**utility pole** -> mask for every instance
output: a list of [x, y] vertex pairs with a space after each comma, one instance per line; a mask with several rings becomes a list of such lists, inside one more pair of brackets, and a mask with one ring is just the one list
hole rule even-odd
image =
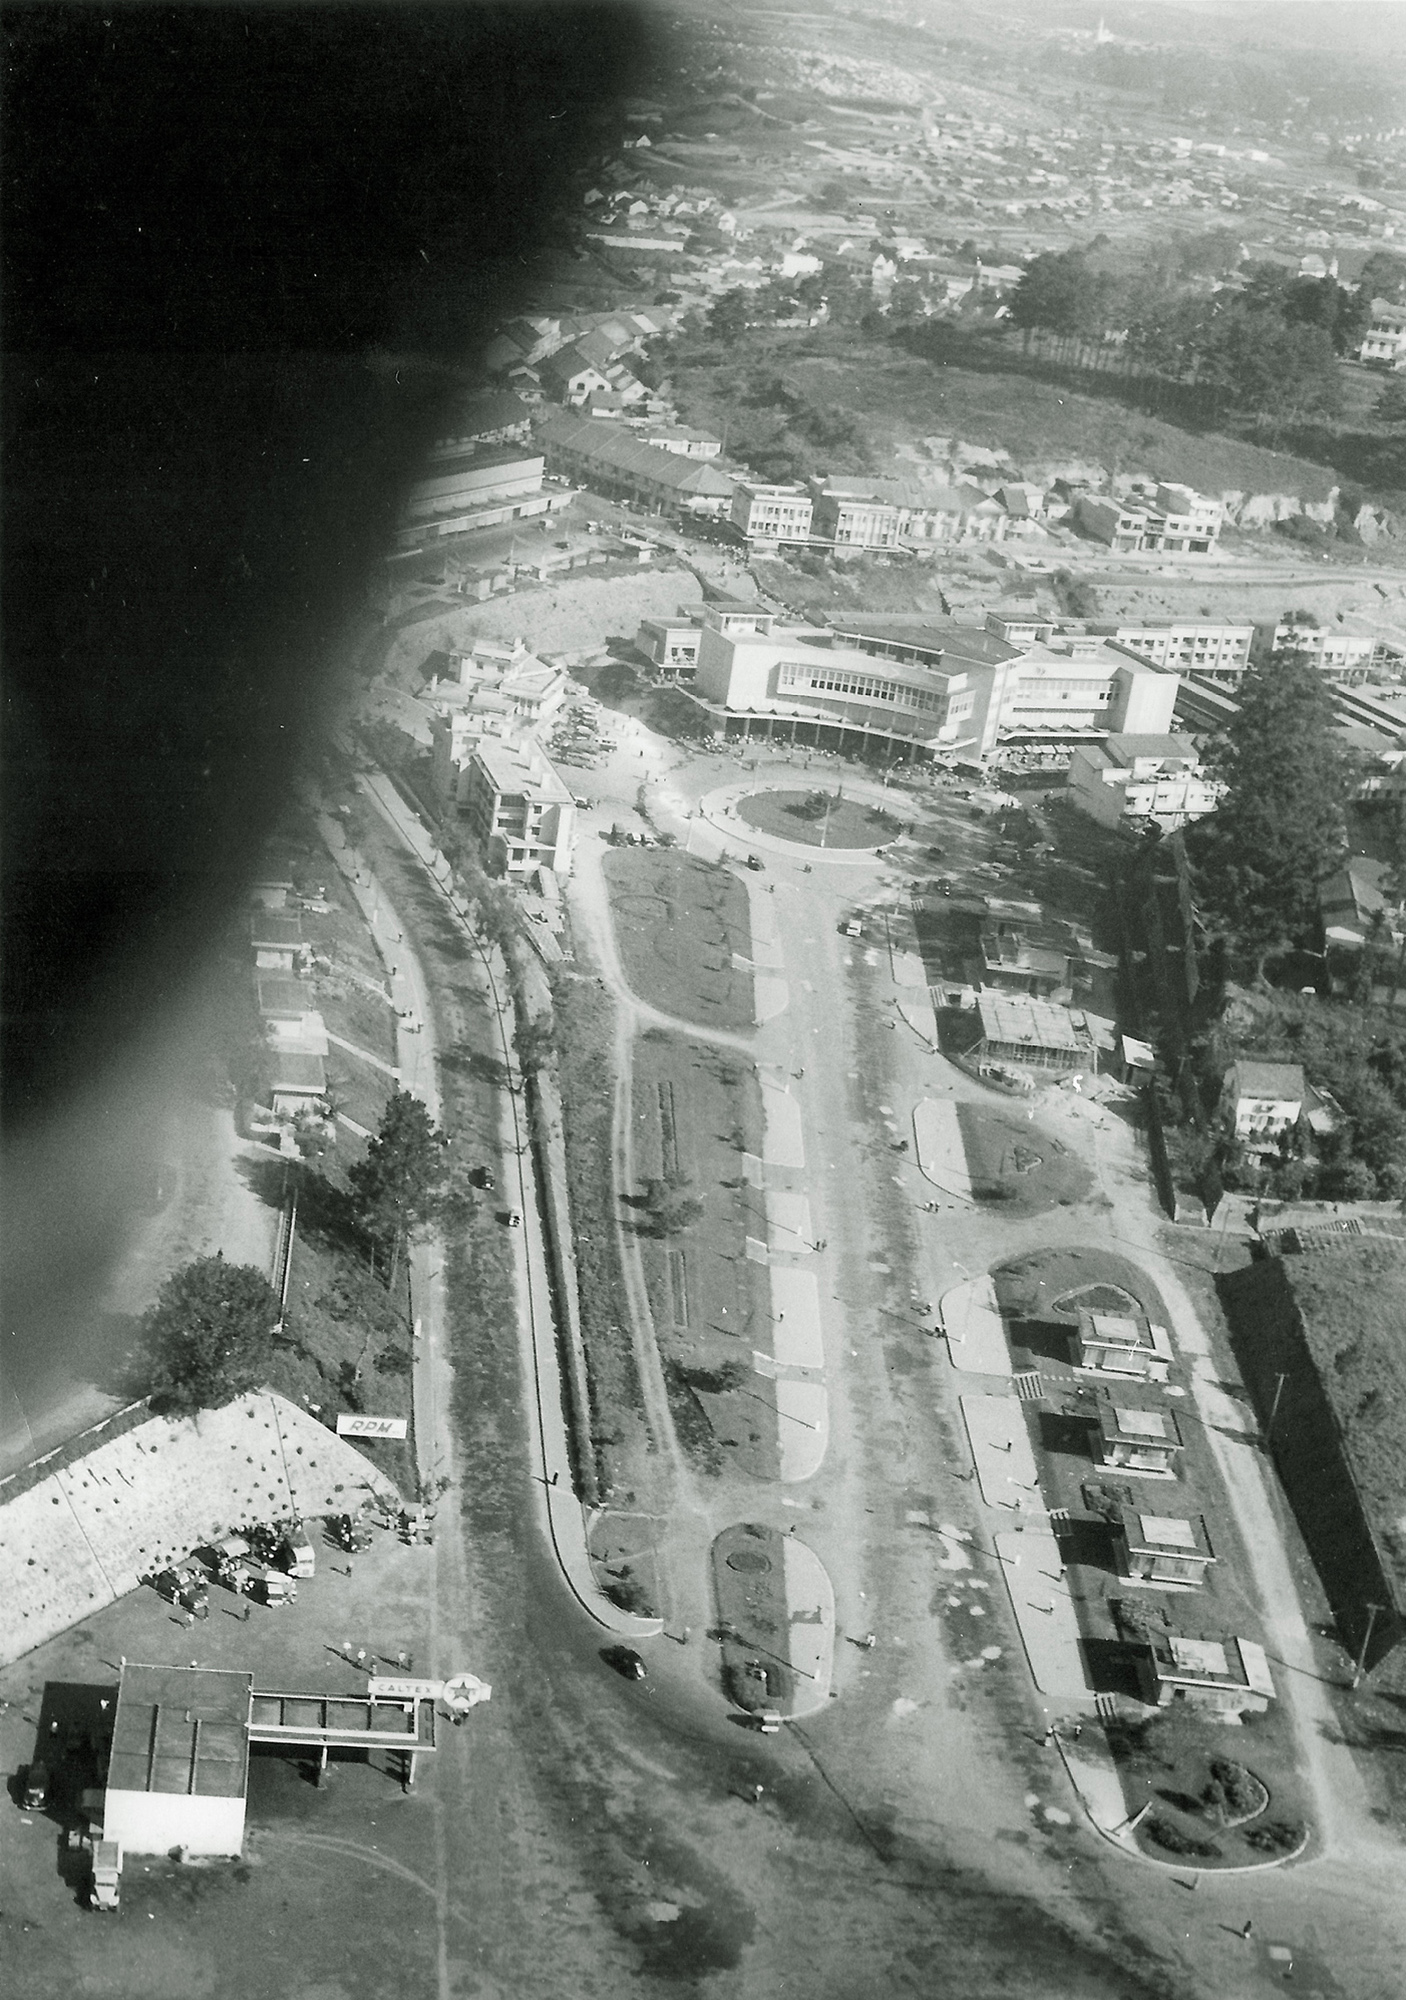
[[1362, 1643], [1355, 1664], [1351, 1686], [1354, 1691], [1359, 1685], [1364, 1675], [1366, 1658], [1376, 1619], [1383, 1607], [1370, 1601], [1365, 1607], [1368, 1614], [1367, 1624]]
[[1270, 1414], [1265, 1430], [1265, 1445], [1271, 1444], [1274, 1425], [1287, 1376], [1287, 1372], [1280, 1372], [1277, 1377], [1276, 1391], [1272, 1402]]

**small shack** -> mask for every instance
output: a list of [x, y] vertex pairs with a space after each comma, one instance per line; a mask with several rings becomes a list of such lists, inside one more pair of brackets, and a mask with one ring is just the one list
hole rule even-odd
[[1174, 1353], [1167, 1329], [1153, 1324], [1145, 1328], [1131, 1317], [1098, 1313], [1081, 1308], [1074, 1340], [1074, 1365], [1077, 1371], [1137, 1379], [1159, 1384], [1167, 1381]]
[[1141, 1697], [1147, 1704], [1166, 1707], [1179, 1698], [1227, 1717], [1264, 1712], [1276, 1694], [1265, 1650], [1256, 1643], [1235, 1636], [1213, 1641], [1167, 1633], [1134, 1641], [1132, 1648]]
[[1124, 1504], [1111, 1524], [1114, 1565], [1118, 1574], [1133, 1583], [1152, 1588], [1186, 1590], [1200, 1589], [1209, 1567], [1217, 1561], [1202, 1515], [1186, 1517], [1151, 1514]]
[[1182, 1450], [1182, 1440], [1173, 1412], [1131, 1408], [1108, 1404], [1101, 1407], [1092, 1440], [1095, 1461], [1135, 1476], [1175, 1479], [1177, 1454]]

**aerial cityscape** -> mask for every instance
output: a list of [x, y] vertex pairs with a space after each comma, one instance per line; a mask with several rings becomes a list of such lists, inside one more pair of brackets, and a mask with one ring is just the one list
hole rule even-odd
[[1400, 2000], [1406, 1933], [1406, 8], [1388, 0], [810, 0], [807, 5], [10, 9], [6, 32], [5, 1324], [0, 1381], [0, 1994], [176, 2000], [788, 2000], [1258, 2000]]

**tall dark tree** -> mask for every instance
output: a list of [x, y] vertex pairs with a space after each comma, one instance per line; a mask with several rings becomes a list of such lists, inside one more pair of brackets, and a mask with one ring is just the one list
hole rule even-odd
[[273, 1349], [273, 1334], [279, 1319], [279, 1301], [264, 1275], [254, 1267], [227, 1263], [221, 1255], [195, 1260], [168, 1279], [141, 1322], [141, 1341], [147, 1390], [168, 1408], [184, 1415], [220, 1407], [265, 1381]]
[[378, 1132], [368, 1146], [365, 1156], [348, 1173], [357, 1213], [371, 1236], [392, 1249], [391, 1283], [394, 1279], [406, 1236], [435, 1218], [449, 1177], [443, 1139], [422, 1102], [407, 1091], [396, 1090], [387, 1102]]
[[1280, 651], [1244, 678], [1240, 707], [1212, 761], [1228, 788], [1216, 812], [1189, 829], [1184, 839], [1195, 873], [1197, 903], [1203, 918], [1263, 982], [1266, 959], [1309, 937], [1316, 922], [1319, 879], [1342, 862], [1346, 848], [1344, 809], [1348, 786], [1348, 762], [1335, 734], [1331, 695], [1318, 670], [1301, 654]]
[[711, 307], [708, 316], [708, 332], [714, 339], [726, 342], [735, 341], [747, 332], [752, 316], [752, 306], [747, 294], [741, 287], [721, 293]]

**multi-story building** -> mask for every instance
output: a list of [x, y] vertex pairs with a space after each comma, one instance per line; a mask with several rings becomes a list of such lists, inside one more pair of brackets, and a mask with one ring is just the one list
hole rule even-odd
[[811, 481], [814, 498], [812, 537], [836, 547], [918, 547], [934, 542], [1003, 540], [1009, 525], [1008, 512], [1000, 500], [971, 485], [937, 489], [897, 480], [828, 479]]
[[460, 806], [492, 867], [510, 876], [523, 877], [540, 867], [562, 876], [570, 872], [573, 856], [576, 816], [574, 796], [560, 774], [533, 742], [515, 746], [503, 741], [481, 740], [464, 768], [459, 793]]
[[691, 611], [683, 608], [674, 619], [646, 619], [641, 622], [635, 641], [637, 649], [645, 654], [667, 679], [685, 683], [691, 682], [696, 671], [702, 624], [701, 607]]
[[810, 539], [813, 509], [812, 498], [802, 486], [741, 481], [735, 483], [729, 517], [733, 526], [750, 541], [781, 543], [805, 543]]
[[1225, 787], [1204, 773], [1195, 740], [1187, 736], [1111, 734], [1102, 743], [1080, 744], [1073, 753], [1068, 776], [1069, 803], [1107, 826], [1130, 820], [1150, 820], [1167, 830], [1174, 830], [1214, 811]]
[[704, 608], [694, 692], [712, 711], [721, 733], [752, 733], [834, 745], [843, 737], [870, 738], [933, 754], [963, 750], [976, 755], [977, 743], [972, 727], [979, 692], [964, 664], [912, 663], [878, 658], [826, 631], [778, 626], [773, 616], [751, 606], [713, 604]]
[[668, 516], [719, 519], [726, 515], [734, 500], [735, 482], [710, 463], [655, 447], [616, 424], [560, 414], [553, 415], [544, 421], [537, 436], [552, 472], [580, 479], [597, 491], [626, 498]]
[[427, 535], [450, 534], [550, 512], [553, 496], [542, 493], [544, 461], [541, 453], [506, 445], [444, 456], [432, 461], [432, 469], [409, 489], [397, 538], [403, 547], [424, 540]]
[[1234, 687], [1248, 668], [1255, 639], [1254, 624], [1225, 624], [1197, 621], [1173, 621], [1165, 625], [1128, 624], [1090, 627], [1156, 663], [1182, 673], [1197, 672], [1219, 683]]
[[1255, 656], [1261, 660], [1280, 650], [1302, 653], [1328, 680], [1343, 685], [1358, 685], [1368, 679], [1380, 644], [1375, 635], [1349, 632], [1339, 627], [1322, 627], [1290, 612], [1272, 625], [1266, 620], [1256, 624]]
[[1121, 552], [1209, 553], [1215, 546], [1224, 516], [1222, 502], [1202, 496], [1182, 485], [1160, 484], [1151, 503], [1085, 493], [1077, 496], [1073, 509], [1076, 522], [1087, 533]]
[[1164, 734], [1169, 731], [1179, 678], [1101, 636], [1079, 633], [1063, 636], [1038, 619], [1004, 619], [989, 613], [984, 628], [934, 622], [920, 624], [876, 618], [844, 627], [837, 636], [879, 655], [951, 670], [960, 664], [970, 677], [972, 734], [980, 757], [988, 757], [1002, 747], [1098, 740], [1109, 732]]
[[1370, 323], [1359, 349], [1359, 359], [1364, 362], [1385, 362], [1394, 368], [1406, 368], [1406, 308], [1378, 298], [1372, 302]]

